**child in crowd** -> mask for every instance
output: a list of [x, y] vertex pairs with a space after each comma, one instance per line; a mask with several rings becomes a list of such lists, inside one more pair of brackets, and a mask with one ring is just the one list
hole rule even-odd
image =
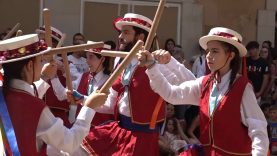
[[271, 154], [277, 154], [277, 106], [275, 105], [274, 105], [270, 107], [269, 112], [269, 122], [268, 122], [270, 129], [271, 136], [270, 138], [270, 142]]

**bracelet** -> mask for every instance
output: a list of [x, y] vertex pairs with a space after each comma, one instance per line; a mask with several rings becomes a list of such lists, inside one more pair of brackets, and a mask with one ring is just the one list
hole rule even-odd
[[147, 68], [148, 69], [150, 69], [157, 63], [156, 60], [152, 60], [151, 62], [152, 63], [148, 65]]

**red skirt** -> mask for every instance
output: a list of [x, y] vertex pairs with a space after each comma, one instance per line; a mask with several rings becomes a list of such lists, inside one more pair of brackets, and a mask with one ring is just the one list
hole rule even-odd
[[[203, 146], [204, 152], [202, 152], [202, 149], [196, 148], [191, 148], [181, 153], [179, 156], [204, 156], [202, 155], [209, 156], [237, 156], [239, 155], [229, 154], [224, 152], [220, 150], [210, 146], [205, 146], [204, 148]], [[201, 149], [201, 153], [200, 151]]]
[[[213, 147], [209, 146], [205, 146], [204, 148], [205, 154], [205, 156], [237, 156], [239, 155], [230, 154], [222, 151]], [[250, 156], [252, 154], [248, 155]]]
[[159, 151], [158, 141], [159, 133], [157, 132], [153, 132], [149, 133], [143, 132], [131, 131], [120, 127], [116, 121], [115, 121], [99, 126], [95, 126], [95, 128], [91, 130], [89, 134], [83, 141], [82, 146], [90, 155], [109, 156], [159, 156]]

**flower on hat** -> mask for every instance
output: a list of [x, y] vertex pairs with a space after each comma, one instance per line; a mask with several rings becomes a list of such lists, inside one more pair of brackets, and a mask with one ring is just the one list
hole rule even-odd
[[26, 48], [24, 47], [20, 48], [19, 47], [18, 51], [20, 54], [24, 54], [26, 52]]

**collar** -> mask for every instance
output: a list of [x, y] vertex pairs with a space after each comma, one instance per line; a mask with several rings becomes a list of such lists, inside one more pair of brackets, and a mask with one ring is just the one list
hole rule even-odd
[[139, 59], [135, 58], [131, 60], [131, 63], [132, 67], [138, 64], [138, 60]]
[[94, 77], [94, 81], [99, 82], [102, 78], [104, 75], [103, 70], [101, 70], [101, 71], [97, 73]]
[[35, 96], [33, 86], [29, 84], [25, 81], [18, 79], [12, 79], [10, 83], [10, 85], [12, 88], [25, 91], [34, 96]]
[[221, 82], [219, 83], [216, 82], [217, 86], [218, 84], [219, 89], [222, 89], [222, 86], [223, 88], [225, 84], [230, 84], [228, 82], [230, 81], [231, 71], [230, 69], [226, 74], [221, 77]]

